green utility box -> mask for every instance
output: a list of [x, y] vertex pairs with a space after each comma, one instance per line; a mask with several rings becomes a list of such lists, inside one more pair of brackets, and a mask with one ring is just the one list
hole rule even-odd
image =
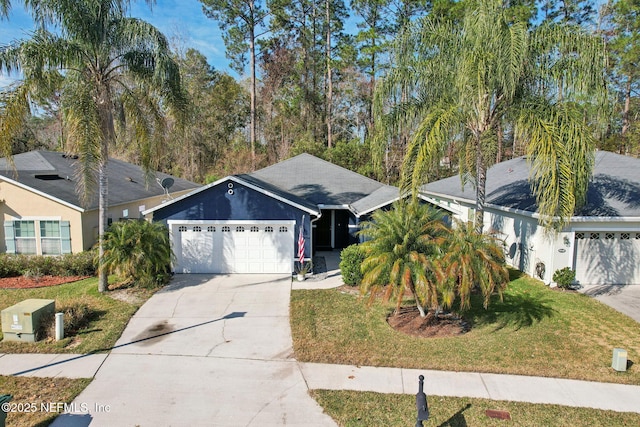
[[39, 334], [41, 323], [49, 317], [53, 317], [55, 312], [55, 301], [46, 299], [28, 299], [1, 311], [1, 319], [3, 336], [5, 341], [35, 342], [40, 339]]
[[627, 350], [619, 348], [614, 348], [613, 353], [612, 363], [612, 367], [614, 370], [622, 372], [627, 370]]

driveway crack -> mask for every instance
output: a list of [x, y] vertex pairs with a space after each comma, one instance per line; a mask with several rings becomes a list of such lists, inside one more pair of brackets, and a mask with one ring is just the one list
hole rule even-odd
[[[225, 335], [226, 324], [228, 320], [225, 319], [222, 326], [221, 333], [222, 342], [217, 343], [207, 352], [206, 356], [209, 357], [217, 348], [226, 343], [230, 342]], [[232, 305], [235, 299], [237, 293], [234, 293], [229, 302], [222, 312], [223, 315], [227, 315], [224, 313], [228, 313], [229, 309]]]
[[178, 297], [175, 301], [172, 311], [171, 316], [169, 317], [173, 318], [175, 315], [176, 310], [180, 301], [184, 294], [185, 293], [180, 293]]

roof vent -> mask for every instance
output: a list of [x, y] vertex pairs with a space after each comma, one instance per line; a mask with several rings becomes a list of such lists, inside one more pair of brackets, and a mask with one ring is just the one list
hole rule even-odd
[[37, 174], [33, 176], [37, 179], [38, 179], [46, 181], [60, 180], [64, 180], [64, 178], [56, 174]]

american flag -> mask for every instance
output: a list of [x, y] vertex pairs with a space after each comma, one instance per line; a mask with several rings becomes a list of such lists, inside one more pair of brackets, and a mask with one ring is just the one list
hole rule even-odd
[[301, 267], [302, 266], [304, 262], [305, 246], [305, 242], [303, 234], [304, 219], [304, 215], [301, 223], [299, 227], [298, 248], [298, 256]]

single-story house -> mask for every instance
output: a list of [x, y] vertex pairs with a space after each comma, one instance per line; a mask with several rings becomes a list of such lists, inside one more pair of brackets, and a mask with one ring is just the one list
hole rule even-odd
[[[7, 253], [50, 255], [81, 252], [89, 249], [97, 242], [99, 221], [97, 196], [87, 206], [83, 206], [76, 191], [75, 163], [78, 156], [68, 156], [60, 152], [44, 151], [33, 151], [13, 156], [13, 166], [6, 158], [0, 159], [0, 213], [5, 227], [0, 228], [0, 252]], [[168, 199], [181, 195], [201, 185], [161, 173], [155, 173], [157, 181], [146, 185], [144, 169], [126, 162], [110, 159], [108, 165], [108, 217], [110, 221], [132, 218], [142, 218], [141, 212], [157, 205]]]
[[[564, 229], [556, 233], [546, 231], [539, 225], [536, 202], [529, 183], [530, 166], [524, 156], [494, 165], [487, 171], [486, 202], [484, 231], [494, 233], [506, 243], [506, 258], [509, 264], [547, 283], [551, 283], [554, 271], [568, 266], [576, 272], [576, 282], [581, 285], [640, 284], [640, 159], [599, 151], [595, 154], [595, 167], [588, 188], [586, 205], [572, 217]], [[460, 177], [456, 176], [423, 185], [420, 189], [423, 199], [449, 212], [451, 216], [464, 221], [473, 221], [475, 210], [475, 190], [470, 183], [462, 187]]]
[[358, 241], [356, 234], [360, 222], [375, 210], [389, 205], [399, 198], [397, 189], [308, 154], [302, 154], [252, 173], [228, 176], [161, 205], [146, 210], [142, 213], [150, 220], [165, 222], [169, 227], [173, 251], [176, 256], [174, 271], [178, 273], [291, 273], [294, 268], [299, 246], [304, 246], [304, 259], [310, 259], [315, 250], [330, 250], [343, 248]]

